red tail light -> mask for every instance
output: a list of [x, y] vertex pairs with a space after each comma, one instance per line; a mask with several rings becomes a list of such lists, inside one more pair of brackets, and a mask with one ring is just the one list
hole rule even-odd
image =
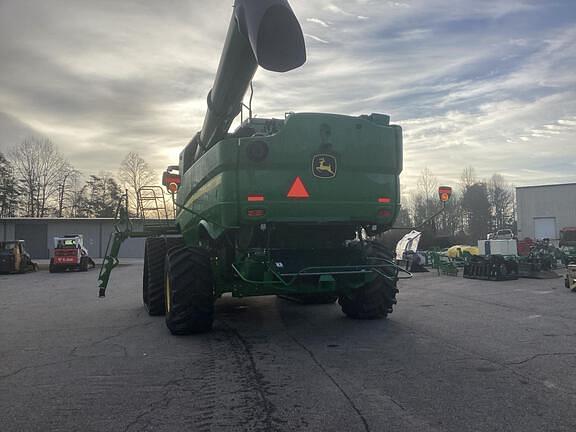
[[378, 212], [378, 216], [381, 217], [388, 217], [392, 216], [392, 212], [390, 210], [384, 209], [380, 209]]
[[261, 202], [265, 201], [265, 199], [264, 195], [248, 195], [247, 197], [247, 201], [250, 202]]
[[249, 209], [247, 212], [248, 217], [261, 217], [265, 216], [266, 213], [264, 209]]
[[378, 202], [381, 203], [389, 203], [391, 202], [391, 198], [387, 197], [380, 197], [379, 199], [378, 197]]

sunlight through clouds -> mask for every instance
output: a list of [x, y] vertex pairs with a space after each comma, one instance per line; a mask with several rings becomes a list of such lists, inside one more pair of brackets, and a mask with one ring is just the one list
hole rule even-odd
[[[291, 0], [306, 36], [308, 61], [301, 69], [282, 75], [259, 70], [255, 79], [254, 109], [259, 117], [283, 117], [287, 111], [318, 111], [356, 115], [382, 112], [404, 128], [405, 168], [401, 181], [409, 190], [425, 165], [441, 180], [456, 181], [463, 167], [472, 163], [481, 177], [498, 171], [517, 184], [536, 184], [551, 181], [576, 181], [573, 165], [562, 160], [574, 144], [576, 121], [576, 12], [570, 0], [552, 2], [447, 0], [384, 1], [376, 0]], [[50, 136], [80, 170], [117, 169], [115, 163], [131, 150], [144, 154], [157, 171], [174, 162], [178, 152], [201, 126], [206, 106], [206, 95], [211, 88], [232, 9], [232, 0], [206, 2], [197, 0], [104, 2], [81, 0], [10, 0], [0, 3], [0, 151], [4, 152], [25, 137], [34, 134]]]

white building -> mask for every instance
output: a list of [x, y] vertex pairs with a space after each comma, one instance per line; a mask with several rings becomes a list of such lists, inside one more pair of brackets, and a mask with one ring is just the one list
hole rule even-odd
[[520, 187], [516, 188], [518, 227], [518, 239], [526, 238], [537, 239], [547, 238], [557, 240], [561, 229], [567, 227], [576, 227], [576, 182], [566, 184]]

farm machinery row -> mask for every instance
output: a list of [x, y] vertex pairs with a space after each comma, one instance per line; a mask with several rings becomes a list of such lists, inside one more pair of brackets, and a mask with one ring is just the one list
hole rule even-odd
[[[55, 273], [73, 270], [86, 271], [90, 268], [94, 268], [95, 264], [84, 244], [82, 235], [75, 234], [54, 238], [54, 246], [49, 265], [49, 273]], [[17, 273], [25, 273], [31, 271], [37, 271], [39, 267], [32, 259], [31, 255], [26, 249], [24, 240], [0, 241], [0, 273], [4, 274]]]
[[575, 258], [561, 241], [561, 247], [555, 247], [548, 239], [535, 241], [525, 240], [518, 242], [512, 238], [490, 238], [479, 241], [477, 246], [453, 246], [446, 250], [425, 251], [418, 251], [422, 261], [428, 264], [440, 274], [457, 276], [460, 268], [462, 269], [464, 278], [498, 281], [513, 280], [520, 278], [549, 279], [562, 277], [556, 272], [564, 267], [576, 264]]

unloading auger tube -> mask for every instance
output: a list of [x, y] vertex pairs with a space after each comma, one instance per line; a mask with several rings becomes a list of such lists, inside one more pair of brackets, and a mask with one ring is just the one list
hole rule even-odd
[[207, 98], [207, 110], [202, 129], [193, 139], [189, 155], [195, 160], [216, 143], [225, 138], [233, 120], [240, 113], [243, 98], [258, 67], [275, 72], [285, 72], [299, 67], [306, 62], [306, 52], [304, 39], [301, 27], [287, 0], [236, 0], [232, 17], [213, 87]]
[[[244, 96], [259, 66], [274, 72], [285, 72], [299, 67], [306, 62], [306, 51], [303, 33], [299, 23], [287, 0], [235, 0], [234, 9], [213, 87], [207, 98], [207, 110], [202, 129], [193, 139], [181, 156], [185, 158], [185, 166], [189, 166], [207, 150], [219, 141], [225, 138], [233, 120], [240, 112]], [[149, 237], [151, 233], [133, 231], [131, 226], [126, 225], [122, 228], [117, 228], [110, 240], [99, 278], [100, 297], [104, 297], [112, 269], [118, 265], [118, 255], [122, 242], [131, 237]], [[121, 199], [121, 205], [126, 204]], [[156, 231], [154, 235], [161, 234]], [[122, 225], [121, 221], [116, 223]]]

